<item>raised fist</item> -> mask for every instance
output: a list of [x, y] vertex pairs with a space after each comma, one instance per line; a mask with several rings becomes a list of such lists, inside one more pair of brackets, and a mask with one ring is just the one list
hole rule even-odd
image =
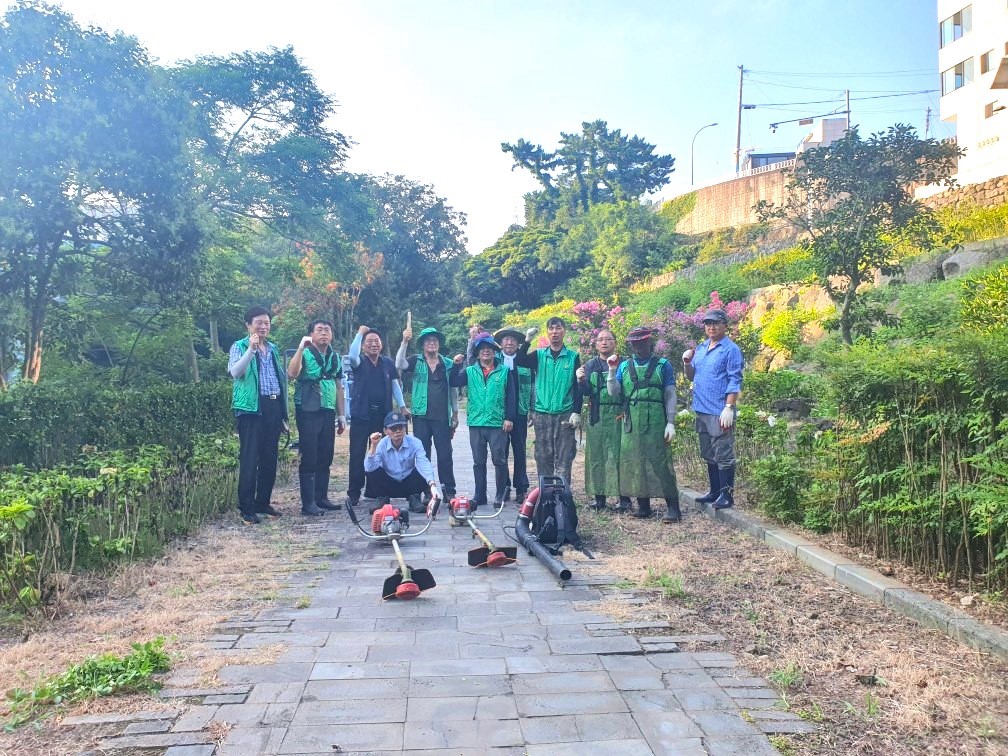
[[461, 354], [457, 354], [453, 359], [453, 363], [456, 365], [462, 365], [464, 361], [464, 356]]
[[412, 338], [412, 328], [407, 328], [402, 332], [403, 342], [408, 343]]
[[383, 438], [383, 434], [379, 432], [375, 432], [370, 435], [369, 439], [372, 445], [376, 445]]
[[617, 367], [619, 362], [619, 359], [617, 355], [613, 354], [608, 357], [606, 361], [609, 368], [613, 369]]
[[260, 349], [260, 337], [258, 333], [250, 334], [249, 346], [253, 349]]
[[307, 335], [302, 338], [300, 345], [301, 348], [306, 348], [313, 345], [313, 341], [311, 335]]
[[688, 349], [682, 353], [682, 362], [685, 364], [690, 364], [692, 360], [695, 353], [695, 349]]
[[584, 381], [586, 374], [585, 370], [583, 366], [579, 366], [576, 372], [576, 377], [578, 381]]
[[534, 326], [526, 330], [525, 335], [525, 339], [528, 343], [533, 339], [538, 332], [539, 328]]

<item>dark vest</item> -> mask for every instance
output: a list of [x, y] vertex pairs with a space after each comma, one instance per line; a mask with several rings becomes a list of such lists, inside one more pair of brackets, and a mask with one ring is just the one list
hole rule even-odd
[[377, 365], [372, 365], [371, 361], [362, 353], [358, 366], [353, 369], [353, 382], [351, 390], [351, 418], [364, 420], [368, 418], [370, 413], [368, 401], [370, 382], [384, 380], [385, 384], [384, 391], [385, 396], [384, 405], [380, 411], [383, 415], [393, 410], [392, 386], [397, 374], [394, 362], [387, 356], [381, 355]]

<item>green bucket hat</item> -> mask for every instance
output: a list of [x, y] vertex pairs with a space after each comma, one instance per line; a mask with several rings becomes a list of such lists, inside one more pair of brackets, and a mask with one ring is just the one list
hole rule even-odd
[[429, 327], [422, 330], [417, 337], [417, 344], [422, 346], [425, 339], [429, 336], [434, 336], [437, 338], [439, 345], [439, 350], [445, 345], [445, 336], [433, 327]]

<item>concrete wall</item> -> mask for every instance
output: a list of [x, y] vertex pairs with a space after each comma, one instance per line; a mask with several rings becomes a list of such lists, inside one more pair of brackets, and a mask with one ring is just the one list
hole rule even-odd
[[771, 166], [757, 173], [696, 190], [696, 202], [693, 211], [681, 219], [677, 225], [677, 232], [687, 234], [697, 234], [755, 223], [759, 221], [752, 208], [759, 200], [766, 200], [779, 205], [784, 201], [786, 181], [782, 169]]

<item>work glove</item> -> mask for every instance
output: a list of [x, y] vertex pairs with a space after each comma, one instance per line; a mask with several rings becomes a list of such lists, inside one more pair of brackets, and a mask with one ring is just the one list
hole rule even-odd
[[433, 484], [430, 486], [431, 498], [429, 502], [428, 501], [427, 513], [428, 519], [434, 519], [438, 510], [442, 497], [441, 491], [437, 484]]
[[581, 423], [581, 418], [580, 414], [576, 413], [572, 413], [568, 421], [572, 428], [576, 429], [580, 427]]
[[527, 329], [525, 333], [525, 340], [530, 343], [535, 336], [538, 332], [538, 327], [532, 327]]
[[726, 429], [730, 428], [734, 425], [736, 410], [733, 405], [726, 405], [720, 414], [719, 422], [722, 429]]
[[346, 420], [343, 415], [339, 415], [336, 419], [336, 425], [337, 435], [342, 435], [345, 429], [346, 425]]
[[664, 435], [664, 439], [666, 443], [671, 443], [675, 436], [675, 432], [674, 423], [669, 422], [665, 424]]
[[684, 351], [682, 355], [682, 362], [685, 364], [690, 364], [696, 351], [693, 349], [689, 349]]

